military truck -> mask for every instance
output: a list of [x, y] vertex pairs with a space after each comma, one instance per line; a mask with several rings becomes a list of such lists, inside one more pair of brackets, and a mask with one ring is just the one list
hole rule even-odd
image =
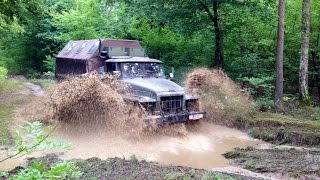
[[[167, 124], [176, 123], [199, 120], [205, 117], [206, 113], [200, 111], [198, 98], [197, 96], [186, 93], [182, 87], [170, 80], [173, 76], [173, 71], [170, 75], [169, 79], [165, 75], [162, 61], [147, 57], [143, 49], [137, 41], [123, 40], [111, 40], [109, 39], [105, 41], [101, 40], [90, 42], [92, 46], [87, 48], [88, 52], [83, 56], [87, 55], [91, 50], [91, 58], [79, 60], [81, 64], [89, 65], [94, 63], [90, 59], [98, 60], [99, 66], [95, 65], [92, 69], [88, 71], [91, 67], [82, 66], [86, 69], [77, 69], [77, 59], [73, 58], [77, 56], [77, 52], [81, 55], [79, 51], [80, 48], [85, 49], [83, 43], [89, 44], [87, 41], [81, 41], [82, 45], [80, 44], [75, 50], [75, 54], [69, 57], [74, 57], [69, 59], [62, 55], [66, 52], [61, 51], [57, 57], [56, 75], [62, 77], [69, 74], [79, 74], [86, 73], [95, 70], [101, 73], [107, 73], [116, 76], [122, 81], [128, 85], [130, 93], [122, 94], [123, 98], [127, 101], [136, 102], [142, 105], [148, 114], [146, 121], [149, 122], [155, 122], [159, 124]], [[70, 47], [74, 48], [78, 44], [73, 41], [64, 48], [67, 53], [72, 54]], [[93, 46], [97, 46], [96, 51], [98, 52], [92, 52]], [[69, 70], [68, 65], [72, 66]]]

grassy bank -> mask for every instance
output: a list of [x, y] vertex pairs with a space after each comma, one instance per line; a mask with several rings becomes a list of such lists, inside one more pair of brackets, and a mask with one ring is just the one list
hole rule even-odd
[[47, 88], [51, 85], [55, 83], [55, 80], [49, 79], [30, 79], [29, 81], [33, 83], [34, 84], [41, 86], [41, 87], [46, 89]]
[[10, 143], [12, 139], [9, 129], [13, 116], [14, 109], [28, 99], [24, 94], [27, 94], [27, 92], [21, 92], [21, 89], [24, 89], [25, 87], [23, 82], [19, 80], [13, 79], [0, 79], [0, 145], [5, 145]]
[[[294, 114], [288, 115], [284, 115], [273, 113], [256, 113], [252, 116], [247, 118], [241, 118], [235, 119], [233, 126], [240, 129], [248, 131], [249, 135], [255, 138], [261, 139], [272, 144], [286, 144], [298, 146], [306, 146], [315, 147], [317, 150], [320, 146], [320, 122], [317, 117], [317, 108], [309, 109], [307, 114], [306, 110], [302, 109], [297, 110]], [[261, 149], [247, 148], [245, 149], [236, 149], [225, 154], [225, 157], [232, 160], [235, 164], [252, 171], [260, 173], [265, 173], [280, 174], [281, 178], [288, 179], [292, 178], [313, 179], [320, 176], [320, 150], [313, 151], [302, 148], [298, 150], [294, 149]]]
[[[255, 138], [261, 139], [265, 141], [277, 144], [305, 145], [308, 146], [320, 146], [320, 120], [308, 118], [308, 117], [303, 118], [301, 114], [299, 116], [295, 115], [284, 115], [273, 113], [257, 113], [252, 117], [244, 119], [239, 119], [235, 120], [233, 125], [238, 128], [247, 130], [250, 135]], [[309, 117], [312, 117], [309, 113]], [[298, 110], [303, 111], [304, 110]]]
[[143, 161], [139, 161], [134, 159], [128, 160], [117, 158], [112, 158], [105, 160], [101, 160], [97, 158], [91, 158], [91, 159], [80, 161], [77, 164], [80, 170], [85, 174], [80, 178], [87, 179], [159, 179], [172, 180], [183, 179], [187, 180], [196, 179], [227, 179], [225, 180], [234, 179], [242, 179], [242, 177], [214, 172], [210, 171], [195, 169], [186, 167], [170, 166], [164, 166], [154, 163]]
[[287, 175], [289, 177], [309, 179], [313, 179], [320, 176], [320, 151], [303, 150], [287, 149], [272, 149], [262, 150], [250, 148], [244, 149], [235, 149], [234, 151], [226, 153], [225, 156], [226, 158], [233, 159], [236, 164], [241, 166], [247, 169], [255, 172], [264, 173], [274, 173], [283, 175]]
[[56, 81], [49, 79], [38, 79], [22, 80], [14, 78], [10, 78], [8, 79], [0, 79], [0, 145], [7, 145], [11, 143], [13, 139], [10, 132], [10, 125], [12, 125], [12, 121], [14, 117], [14, 112], [18, 109], [33, 99], [33, 95], [30, 89], [30, 82], [37, 85], [41, 86], [43, 88], [47, 88]]
[[[212, 180], [233, 180], [248, 179], [250, 178], [245, 176], [233, 174], [223, 173], [205, 170], [179, 166], [167, 166], [152, 162], [140, 161], [136, 159], [134, 155], [130, 159], [114, 158], [109, 158], [105, 160], [102, 160], [98, 158], [92, 158], [84, 160], [73, 160], [77, 168], [82, 174], [80, 178], [81, 179], [146, 179], [173, 180], [189, 180], [193, 179]], [[47, 154], [46, 156], [39, 158], [35, 158], [29, 159], [29, 165], [36, 161], [46, 164], [46, 168], [49, 169], [61, 161], [57, 154]], [[16, 174], [24, 168], [19, 167], [9, 172], [10, 176]], [[251, 177], [250, 179], [256, 179]]]

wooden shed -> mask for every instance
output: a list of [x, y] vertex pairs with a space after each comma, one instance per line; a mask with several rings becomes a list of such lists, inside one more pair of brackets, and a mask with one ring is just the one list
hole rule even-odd
[[112, 56], [145, 56], [144, 50], [141, 46], [138, 41], [134, 40], [127, 40], [105, 39], [94, 39], [90, 40], [85, 40], [69, 41], [56, 57], [56, 78], [63, 78], [66, 76], [71, 75], [82, 74], [96, 70], [101, 67], [103, 67], [106, 59], [105, 57], [101, 56], [101, 52], [107, 52], [109, 58]]

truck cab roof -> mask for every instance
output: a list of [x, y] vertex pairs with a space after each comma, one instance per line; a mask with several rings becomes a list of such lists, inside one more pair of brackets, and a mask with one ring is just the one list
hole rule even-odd
[[120, 63], [127, 62], [133, 62], [150, 63], [161, 63], [162, 65], [162, 61], [156, 59], [152, 59], [148, 57], [138, 57], [122, 56], [118, 56], [116, 57], [112, 57], [104, 62], [116, 62]]

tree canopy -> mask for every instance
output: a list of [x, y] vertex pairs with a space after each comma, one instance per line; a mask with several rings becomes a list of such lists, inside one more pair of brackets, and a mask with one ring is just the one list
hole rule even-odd
[[[263, 100], [267, 99], [272, 100], [275, 80], [275, 62], [278, 18], [277, 14], [278, 2], [270, 0], [167, 0], [122, 0], [118, 1], [110, 0], [19, 0], [15, 1], [3, 0], [0, 3], [0, 66], [6, 67], [10, 73], [19, 74], [41, 73], [54, 70], [54, 57], [69, 40], [104, 38], [135, 39], [140, 41], [149, 56], [164, 61], [166, 68], [175, 67], [177, 75], [175, 80], [179, 81], [187, 71], [197, 67], [218, 67], [223, 69], [230, 77], [242, 83], [247, 83], [254, 89], [253, 94]], [[299, 88], [299, 70], [301, 43], [302, 0], [291, 1], [286, 0], [286, 9], [284, 51], [284, 95], [291, 98], [298, 98]], [[308, 73], [310, 94], [316, 99], [320, 97], [320, 62], [319, 58], [320, 50], [319, 44], [320, 30], [320, 5], [315, 0], [311, 0], [310, 42], [309, 65]]]

